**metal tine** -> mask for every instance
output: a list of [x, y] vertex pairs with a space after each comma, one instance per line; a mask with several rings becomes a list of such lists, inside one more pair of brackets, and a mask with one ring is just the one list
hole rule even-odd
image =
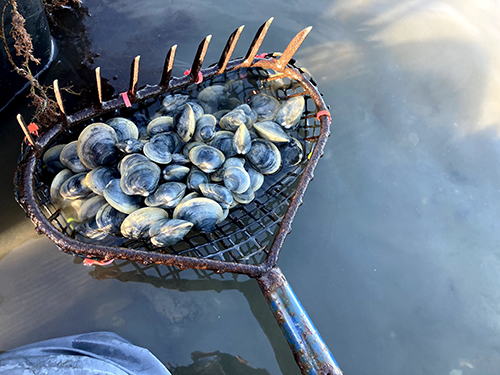
[[64, 117], [65, 117], [65, 111], [61, 95], [59, 88], [58, 82], [58, 78], [53, 81], [53, 88], [56, 99], [56, 101], [61, 112]]
[[99, 105], [102, 105], [102, 85], [100, 71], [100, 67], [96, 67], [95, 72], [97, 88], [97, 92], [98, 96]]
[[200, 44], [197, 51], [196, 55], [191, 68], [190, 75], [193, 80], [197, 80], [198, 78], [198, 74], [201, 69], [208, 47], [209, 44], [211, 40], [212, 35], [208, 35]]
[[132, 97], [134, 97], [137, 91], [138, 78], [139, 70], [139, 65], [140, 55], [139, 55], [134, 58], [134, 59], [131, 66], [130, 83], [129, 93], [130, 93]]
[[230, 36], [226, 44], [222, 54], [217, 65], [219, 68], [217, 74], [223, 73], [233, 53], [242, 31], [245, 26], [246, 25], [242, 25], [233, 32]]
[[278, 60], [276, 64], [279, 70], [283, 70], [287, 65], [298, 49], [300, 47], [312, 28], [312, 26], [309, 26], [298, 33], [291, 41], [286, 48], [283, 53]]
[[252, 63], [264, 39], [271, 24], [275, 17], [272, 17], [266, 21], [259, 29], [256, 34], [242, 64], [235, 68], [240, 68], [249, 67]]
[[25, 123], [23, 118], [21, 114], [17, 114], [16, 118], [20, 126], [29, 142], [32, 146], [35, 146], [35, 143], [33, 138]]
[[171, 78], [173, 65], [174, 62], [177, 45], [173, 45], [168, 52], [165, 59], [162, 76], [160, 82], [160, 86], [164, 87], [168, 87]]

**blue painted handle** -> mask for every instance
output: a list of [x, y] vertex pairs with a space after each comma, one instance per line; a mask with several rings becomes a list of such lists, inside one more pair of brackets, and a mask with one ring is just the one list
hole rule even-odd
[[314, 375], [342, 375], [340, 368], [298, 299], [286, 280], [278, 266], [271, 269], [271, 270], [257, 278], [260, 286], [270, 306], [273, 313], [285, 336], [294, 355], [296, 361], [303, 374]]

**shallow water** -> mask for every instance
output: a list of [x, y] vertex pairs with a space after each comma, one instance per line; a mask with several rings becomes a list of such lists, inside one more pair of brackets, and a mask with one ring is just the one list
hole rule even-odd
[[[319, 1], [304, 8], [301, 2], [210, 3], [191, 0], [179, 4], [156, 1], [110, 3], [94, 0], [85, 2], [90, 16], [83, 19], [87, 32], [82, 49], [100, 55], [82, 65], [78, 53], [60, 57], [47, 78], [48, 83], [58, 74], [61, 86], [66, 76], [78, 87], [78, 77], [88, 77], [96, 65], [118, 93], [127, 89], [131, 59], [141, 54], [140, 85], [159, 82], [165, 53], [174, 44], [178, 44], [174, 75], [180, 75], [189, 68], [199, 42], [208, 34], [214, 35], [204, 65], [217, 61], [229, 34], [241, 24], [246, 25], [234, 55], [243, 55], [259, 26], [271, 16], [275, 17], [261, 51], [281, 51], [298, 31], [312, 24], [313, 30], [294, 57], [314, 75], [333, 116], [332, 134], [278, 262], [345, 374], [497, 374], [500, 363], [499, 260], [497, 223], [500, 204], [499, 130], [500, 56], [499, 5], [491, 1], [399, 1], [365, 0]], [[190, 365], [192, 351], [221, 351], [247, 360], [252, 367], [264, 368], [272, 374], [298, 374], [292, 355], [254, 280], [226, 275], [208, 280], [188, 270], [164, 282], [124, 282], [81, 265], [70, 256], [59, 252], [48, 239], [37, 236], [13, 197], [11, 183], [22, 134], [12, 119], [18, 108], [9, 108], [0, 131], [3, 181], [1, 186], [0, 247], [0, 350], [52, 337], [98, 330], [112, 330], [134, 343], [148, 348], [163, 361], [175, 365]], [[82, 38], [82, 30], [72, 27], [73, 38]]]

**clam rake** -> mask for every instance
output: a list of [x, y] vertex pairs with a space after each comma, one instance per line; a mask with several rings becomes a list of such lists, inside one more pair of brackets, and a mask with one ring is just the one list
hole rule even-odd
[[[138, 89], [139, 55], [134, 60], [131, 67], [130, 90], [109, 101], [102, 101], [100, 69], [96, 67], [97, 104], [71, 115], [66, 114], [57, 81], [53, 85], [61, 116], [60, 122], [40, 135], [32, 135], [19, 114], [18, 119], [28, 141], [23, 147], [15, 177], [16, 198], [39, 232], [50, 238], [62, 251], [85, 258], [104, 261], [119, 259], [139, 262], [145, 265], [155, 263], [184, 269], [188, 268], [243, 274], [256, 279], [293, 352], [297, 363], [303, 374], [342, 374], [341, 370], [292, 290], [277, 264], [279, 254], [305, 192], [330, 134], [330, 115], [313, 79], [306, 70], [296, 67], [292, 57], [312, 28], [306, 28], [295, 36], [282, 54], [257, 54], [273, 19], [271, 18], [259, 28], [244, 58], [230, 59], [243, 28], [239, 27], [230, 36], [218, 62], [205, 69], [201, 69], [211, 37], [206, 37], [200, 44], [191, 68], [185, 77], [172, 77], [172, 70], [177, 46], [172, 47], [167, 54], [161, 79], [158, 85]], [[138, 113], [147, 116], [152, 108], [158, 105], [160, 95], [167, 93], [182, 93], [188, 88], [199, 91], [205, 87], [250, 74], [254, 77], [253, 83], [242, 89], [241, 96], [245, 97], [249, 92], [256, 89], [282, 99], [298, 95], [304, 95], [306, 105], [297, 133], [304, 140], [306, 160], [284, 171], [269, 185], [259, 190], [253, 203], [234, 208], [212, 234], [190, 233], [182, 242], [160, 251], [151, 251], [146, 243], [123, 239], [98, 241], [86, 240], [75, 232], [50, 199], [47, 171], [42, 168], [42, 155], [50, 147], [72, 137], [75, 131], [94, 121], [102, 121], [114, 115], [127, 116]]]

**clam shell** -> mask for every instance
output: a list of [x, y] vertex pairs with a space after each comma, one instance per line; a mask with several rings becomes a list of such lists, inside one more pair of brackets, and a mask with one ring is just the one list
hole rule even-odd
[[52, 147], [47, 150], [44, 154], [42, 159], [44, 164], [47, 166], [48, 171], [52, 174], [56, 174], [60, 171], [66, 168], [60, 161], [60, 154], [62, 150], [66, 145], [65, 144], [61, 144]]
[[241, 204], [248, 204], [255, 199], [255, 194], [254, 189], [250, 188], [243, 193], [239, 193], [233, 192], [233, 197], [235, 201]]
[[67, 179], [61, 186], [60, 190], [60, 194], [63, 198], [68, 199], [77, 199], [85, 197], [93, 191], [86, 185], [85, 181], [86, 173], [79, 173]]
[[217, 120], [213, 115], [209, 114], [205, 114], [199, 118], [196, 122], [196, 127], [194, 135], [194, 140], [200, 142], [207, 142], [211, 140], [215, 135], [215, 131]]
[[154, 193], [149, 196], [145, 199], [145, 205], [152, 207], [160, 207], [165, 209], [174, 208], [181, 200], [184, 196], [186, 188], [185, 184], [178, 182], [168, 182], [161, 185], [156, 189]]
[[119, 211], [124, 213], [129, 214], [139, 209], [141, 201], [141, 197], [128, 195], [123, 192], [120, 186], [120, 179], [113, 179], [106, 187], [103, 192], [104, 197], [109, 204]]
[[80, 207], [78, 211], [78, 222], [82, 222], [96, 216], [96, 215], [99, 210], [106, 202], [102, 196], [97, 195], [90, 198], [86, 199], [84, 203]]
[[191, 107], [193, 111], [195, 119], [195, 122], [199, 120], [205, 113], [205, 112], [203, 108], [200, 104], [190, 101], [189, 101], [185, 104], [189, 104]]
[[186, 104], [183, 111], [178, 120], [176, 126], [176, 132], [184, 142], [189, 142], [191, 139], [195, 131], [195, 126], [196, 122], [193, 110], [189, 104]]
[[101, 231], [96, 222], [95, 217], [93, 217], [80, 224], [76, 226], [75, 230], [80, 234], [88, 238], [96, 240], [101, 240], [107, 237], [107, 233]]
[[183, 203], [191, 199], [199, 197], [199, 194], [195, 191], [185, 195], [184, 198], [178, 204]]
[[144, 207], [133, 212], [125, 218], [121, 225], [121, 232], [124, 237], [134, 239], [145, 239], [149, 237], [149, 230], [152, 225], [159, 220], [168, 219], [168, 213], [163, 209], [155, 207]]
[[86, 185], [95, 193], [99, 195], [103, 195], [103, 191], [107, 184], [113, 179], [121, 177], [117, 170], [107, 167], [99, 167], [87, 173], [85, 180]]
[[209, 86], [200, 91], [197, 98], [200, 105], [204, 108], [205, 113], [214, 113], [218, 110], [219, 106], [225, 105], [227, 98], [227, 93], [225, 87], [220, 85], [215, 85], [213, 86]]
[[181, 240], [191, 229], [193, 227], [193, 223], [184, 220], [174, 219], [164, 219], [158, 221], [151, 226], [149, 230], [149, 235], [151, 243], [156, 247], [162, 247], [171, 246], [175, 244]]
[[239, 109], [234, 109], [225, 115], [220, 119], [219, 124], [222, 129], [234, 132], [239, 128], [243, 123], [247, 128], [251, 126], [251, 119], [245, 114], [243, 110]]
[[278, 171], [280, 167], [281, 163], [281, 155], [277, 147], [271, 142], [266, 140], [260, 139], [256, 139], [252, 141], [252, 147], [250, 151], [246, 154], [246, 158], [250, 163], [253, 168], [257, 171], [263, 174], [272, 174]]
[[121, 175], [123, 175], [127, 169], [134, 165], [135, 164], [142, 162], [149, 162], [149, 159], [145, 156], [141, 154], [136, 153], [125, 156], [120, 162], [119, 161], [118, 168], [119, 170]]
[[120, 187], [125, 194], [132, 195], [140, 195], [146, 197], [150, 195], [157, 187], [161, 174], [160, 168], [155, 164], [151, 162], [141, 162], [133, 165], [127, 169], [120, 179]]
[[273, 121], [262, 121], [254, 124], [254, 128], [261, 137], [274, 143], [289, 142], [291, 138], [283, 129], [279, 124]]
[[258, 172], [252, 168], [247, 166], [246, 170], [250, 177], [250, 181], [251, 181], [250, 185], [253, 191], [257, 191], [262, 185], [264, 181], [264, 175]]
[[159, 164], [167, 164], [171, 162], [172, 158], [172, 153], [175, 149], [175, 141], [172, 136], [165, 133], [161, 133], [152, 137], [148, 143], [146, 143], [143, 149], [144, 155], [153, 161]]
[[180, 165], [170, 164], [172, 165], [167, 165], [164, 169], [162, 173], [164, 179], [168, 182], [177, 182], [182, 180], [189, 174], [190, 170], [188, 167]]
[[269, 120], [273, 119], [281, 104], [277, 99], [273, 97], [263, 93], [259, 93], [250, 97], [249, 105], [255, 112], [259, 121]]
[[189, 153], [191, 150], [193, 148], [197, 146], [204, 145], [204, 143], [202, 142], [193, 141], [188, 143], [187, 143], [183, 146], [182, 151], [182, 155], [189, 159]]
[[126, 154], [131, 154], [141, 152], [146, 142], [137, 139], [131, 138], [133, 139], [129, 139], [121, 141], [116, 144], [116, 147], [121, 151]]
[[225, 168], [226, 168], [230, 166], [235, 166], [244, 167], [245, 163], [245, 159], [241, 157], [232, 157], [226, 159], [222, 167], [221, 167], [216, 171], [210, 175], [210, 177], [211, 181], [215, 182], [219, 182], [223, 181]]
[[247, 104], [242, 104], [236, 107], [235, 106], [235, 110], [242, 110], [250, 119], [252, 124], [256, 122], [258, 118], [258, 116], [256, 112]]
[[111, 165], [117, 161], [119, 156], [119, 151], [115, 146], [117, 139], [115, 130], [108, 125], [101, 123], [96, 123], [88, 126], [82, 131], [78, 138], [77, 149], [78, 155], [81, 161], [87, 168], [92, 169], [102, 166]]
[[138, 128], [133, 121], [122, 117], [116, 117], [108, 120], [106, 124], [112, 127], [115, 131], [118, 142], [130, 139], [139, 139], [139, 132]]
[[197, 192], [200, 192], [199, 187], [200, 184], [209, 182], [209, 178], [206, 174], [196, 167], [192, 167], [190, 172], [187, 177], [187, 186], [189, 190], [193, 190]]
[[290, 142], [284, 144], [278, 145], [281, 154], [282, 160], [284, 165], [294, 166], [298, 164], [302, 161], [304, 154], [304, 150], [302, 144], [295, 138], [291, 138]]
[[178, 109], [183, 105], [186, 103], [189, 98], [189, 95], [176, 94], [174, 95], [168, 95], [163, 99], [162, 104], [163, 107], [165, 112], [168, 113], [172, 112]]
[[233, 203], [233, 197], [229, 189], [221, 185], [217, 184], [208, 183], [206, 184], [201, 184], [199, 185], [201, 193], [206, 197], [211, 199], [215, 201], [220, 204], [223, 209], [230, 207]]
[[289, 99], [282, 104], [277, 111], [274, 118], [277, 123], [286, 129], [290, 129], [295, 127], [298, 123], [304, 110], [305, 104], [305, 100], [303, 96], [297, 96]]
[[250, 150], [251, 146], [251, 139], [250, 134], [247, 128], [244, 124], [241, 124], [237, 131], [235, 132], [233, 140], [233, 146], [237, 153], [240, 154], [245, 154]]
[[106, 203], [99, 210], [96, 214], [95, 219], [97, 224], [101, 231], [105, 232], [112, 235], [121, 235], [121, 225], [124, 220], [128, 215], [113, 208], [110, 204]]
[[60, 193], [60, 189], [64, 182], [70, 178], [73, 174], [72, 170], [67, 169], [63, 169], [63, 170], [56, 174], [56, 175], [52, 181], [50, 188], [50, 194], [51, 200], [53, 204], [60, 208], [64, 205], [64, 197], [62, 197]]
[[213, 232], [218, 221], [223, 215], [223, 211], [220, 205], [216, 202], [207, 198], [193, 198], [177, 205], [174, 211], [173, 216], [174, 219], [179, 219], [188, 221], [194, 224], [194, 228], [204, 233], [209, 233]]
[[244, 192], [250, 188], [250, 177], [246, 171], [242, 167], [234, 166], [230, 166], [225, 169], [224, 176], [224, 184], [226, 188], [233, 192], [240, 193]]
[[217, 148], [219, 150], [224, 154], [225, 158], [229, 158], [237, 155], [236, 151], [233, 146], [233, 141], [234, 135], [231, 131], [217, 131], [214, 137], [208, 144], [213, 147]]
[[151, 121], [150, 122], [147, 127], [147, 133], [151, 136], [153, 136], [160, 133], [166, 132], [170, 132], [175, 130], [174, 118], [170, 116], [161, 116], [156, 118]]
[[225, 160], [225, 156], [221, 151], [214, 147], [206, 145], [200, 145], [191, 149], [189, 153], [189, 157], [192, 163], [206, 173], [211, 173], [218, 169], [221, 165], [222, 166]]
[[61, 151], [59, 156], [61, 164], [70, 169], [75, 173], [83, 172], [88, 170], [87, 169], [80, 160], [78, 156], [77, 149], [77, 141], [73, 141], [66, 145], [64, 147]]

